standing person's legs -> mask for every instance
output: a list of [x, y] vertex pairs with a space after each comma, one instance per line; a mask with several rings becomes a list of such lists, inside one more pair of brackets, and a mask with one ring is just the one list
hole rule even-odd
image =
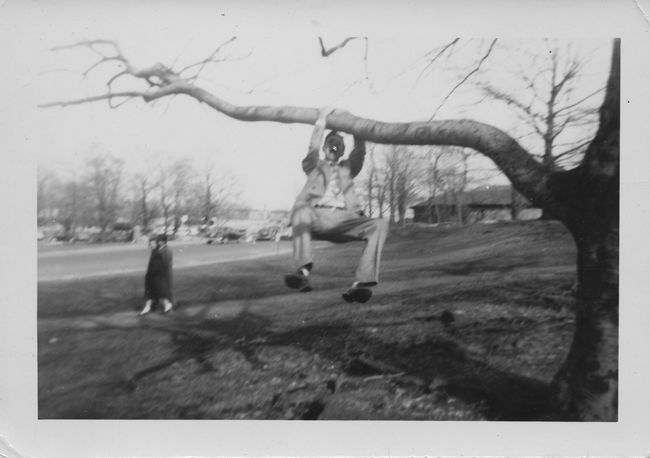
[[152, 299], [147, 299], [144, 307], [140, 313], [140, 315], [144, 315], [150, 313], [151, 311], [152, 301], [153, 303]]
[[172, 310], [172, 303], [169, 299], [165, 298], [161, 298], [160, 301], [162, 302], [163, 306], [164, 307], [163, 312], [166, 313]]
[[[159, 298], [157, 302], [163, 305], [163, 313], [167, 313], [173, 309], [173, 303], [169, 299], [165, 298]], [[151, 312], [153, 301], [152, 299], [147, 299], [144, 307], [138, 315], [145, 315]]]

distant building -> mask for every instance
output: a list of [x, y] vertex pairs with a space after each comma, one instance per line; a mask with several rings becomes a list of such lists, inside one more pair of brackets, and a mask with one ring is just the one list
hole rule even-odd
[[419, 203], [411, 207], [413, 211], [413, 221], [431, 224], [449, 222], [459, 222], [459, 212], [464, 223], [487, 222], [509, 220], [513, 219], [513, 214], [516, 214], [516, 219], [537, 219], [541, 214], [541, 210], [533, 207], [527, 199], [517, 192], [509, 185], [486, 185], [458, 194], [446, 193]]

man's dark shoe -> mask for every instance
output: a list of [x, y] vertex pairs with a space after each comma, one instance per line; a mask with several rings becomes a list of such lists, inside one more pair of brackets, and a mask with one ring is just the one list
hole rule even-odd
[[364, 303], [368, 301], [372, 296], [372, 290], [369, 288], [376, 285], [376, 282], [355, 282], [347, 291], [342, 294], [344, 300], [349, 303]]
[[284, 279], [287, 287], [294, 289], [296, 289], [301, 292], [308, 292], [312, 290], [312, 288], [309, 283], [309, 278], [300, 271], [285, 275]]

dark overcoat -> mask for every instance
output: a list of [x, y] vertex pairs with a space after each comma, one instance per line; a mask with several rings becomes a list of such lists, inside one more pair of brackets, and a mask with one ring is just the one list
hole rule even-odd
[[164, 298], [168, 299], [173, 302], [172, 289], [172, 254], [168, 247], [165, 245], [161, 247], [157, 247], [152, 250], [145, 278], [145, 299], [157, 300]]

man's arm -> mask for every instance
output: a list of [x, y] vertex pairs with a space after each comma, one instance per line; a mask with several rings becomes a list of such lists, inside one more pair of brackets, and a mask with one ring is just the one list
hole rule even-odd
[[322, 143], [326, 126], [326, 117], [334, 110], [331, 108], [324, 108], [319, 111], [318, 121], [316, 121], [310, 142], [308, 152], [302, 162], [303, 171], [308, 174], [317, 166], [320, 155], [320, 150]]
[[365, 141], [359, 137], [354, 136], [354, 147], [349, 157], [350, 171], [352, 178], [356, 177], [361, 171], [363, 166], [364, 161], [366, 152], [365, 145]]

